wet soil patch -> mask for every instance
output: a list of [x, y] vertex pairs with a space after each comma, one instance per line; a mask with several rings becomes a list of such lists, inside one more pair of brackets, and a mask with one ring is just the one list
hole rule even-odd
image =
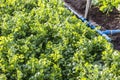
[[[100, 10], [96, 7], [92, 6], [89, 12], [89, 18], [88, 16], [89, 21], [93, 23], [94, 25], [98, 25], [101, 26], [102, 31], [103, 30], [113, 30], [120, 29], [120, 11], [114, 10], [113, 9], [113, 13], [112, 11], [109, 15], [107, 15], [99, 11]], [[83, 15], [84, 16], [86, 1], [84, 0], [64, 0], [64, 2], [70, 6], [78, 12], [78, 13]], [[120, 34], [115, 34], [117, 35], [110, 35], [111, 39], [112, 37], [112, 42], [114, 46], [115, 49], [120, 50]]]

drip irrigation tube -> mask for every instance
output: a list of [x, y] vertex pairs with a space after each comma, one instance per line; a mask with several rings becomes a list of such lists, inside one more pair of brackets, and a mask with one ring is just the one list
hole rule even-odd
[[95, 28], [97, 27], [93, 25], [89, 22], [81, 15], [79, 14], [74, 10], [67, 4], [65, 4], [66, 7], [76, 15], [78, 15], [76, 16], [82, 20], [82, 22], [86, 23], [86, 25], [92, 29], [95, 29], [97, 33], [101, 34], [100, 35], [105, 37], [107, 41], [108, 40], [110, 43], [111, 39], [109, 36], [108, 38], [107, 32], [109, 34], [110, 31], [104, 31], [104, 32], [100, 30], [96, 30]]
[[103, 33], [107, 35], [111, 35], [120, 33], [120, 29], [116, 30], [110, 30], [102, 31]]

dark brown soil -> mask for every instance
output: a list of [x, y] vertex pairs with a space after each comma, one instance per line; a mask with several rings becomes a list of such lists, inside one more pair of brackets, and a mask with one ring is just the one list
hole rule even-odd
[[[108, 15], [105, 14], [99, 11], [100, 10], [96, 7], [92, 6], [89, 12], [89, 17], [88, 17], [90, 22], [92, 22], [100, 26], [103, 26], [101, 27], [103, 31], [104, 30], [111, 30], [120, 29], [120, 12], [116, 10], [112, 10], [114, 11], [112, 12]], [[65, 2], [66, 3], [73, 8], [79, 13], [83, 15], [84, 15], [86, 1], [84, 0], [64, 0]], [[115, 49], [120, 50], [120, 34], [115, 34], [117, 35], [110, 35], [111, 39], [112, 37], [112, 42], [114, 46]]]

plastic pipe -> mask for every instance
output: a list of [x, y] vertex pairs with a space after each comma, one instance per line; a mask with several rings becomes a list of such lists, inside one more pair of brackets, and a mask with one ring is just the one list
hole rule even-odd
[[[66, 4], [64, 5], [76, 15], [78, 16], [78, 19], [79, 17], [82, 21], [82, 22], [86, 23], [86, 25], [92, 29], [95, 29], [97, 27], [93, 25], [89, 22], [83, 17], [81, 17], [83, 16], [79, 14], [69, 6]], [[109, 37], [104, 33], [100, 30], [96, 30], [96, 32], [100, 34], [100, 35], [104, 37], [109, 41], [111, 41], [111, 38]]]
[[107, 35], [111, 35], [120, 33], [120, 29], [116, 30], [108, 30], [102, 31], [103, 33]]

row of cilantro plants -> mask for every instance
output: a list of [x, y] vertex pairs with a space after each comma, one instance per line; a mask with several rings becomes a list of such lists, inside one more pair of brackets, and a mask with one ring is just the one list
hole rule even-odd
[[120, 9], [120, 0], [92, 0], [94, 5], [98, 7], [100, 10], [101, 11], [104, 13], [108, 14], [114, 10], [115, 10], [115, 9], [120, 11], [119, 7]]
[[104, 38], [100, 36], [93, 30], [92, 30], [85, 26], [85, 24], [80, 21], [80, 20], [76, 18], [76, 16], [68, 10], [64, 8], [63, 3], [61, 0], [0, 0], [0, 80], [119, 80], [120, 78], [120, 52], [116, 51], [113, 49], [111, 44], [107, 42]]

